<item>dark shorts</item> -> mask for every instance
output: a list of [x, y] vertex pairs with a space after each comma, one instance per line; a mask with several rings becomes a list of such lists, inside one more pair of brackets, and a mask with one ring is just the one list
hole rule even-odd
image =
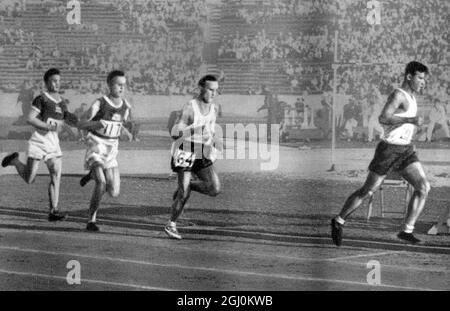
[[399, 171], [403, 170], [409, 165], [414, 162], [418, 162], [419, 160], [415, 151], [413, 145], [394, 145], [381, 141], [377, 146], [374, 157], [369, 166], [369, 170], [379, 175], [386, 175], [390, 170]]
[[213, 162], [207, 158], [195, 159], [192, 167], [185, 167], [187, 168], [181, 167], [176, 167], [175, 168], [173, 156], [171, 159], [171, 168], [173, 172], [181, 172], [188, 171], [193, 172], [195, 173], [212, 165], [213, 165]]

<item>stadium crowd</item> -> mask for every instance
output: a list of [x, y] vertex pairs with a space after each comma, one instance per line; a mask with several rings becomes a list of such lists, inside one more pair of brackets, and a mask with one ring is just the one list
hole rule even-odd
[[122, 19], [119, 26], [119, 32], [141, 36], [133, 39], [127, 39], [123, 38], [107, 47], [105, 53], [92, 55], [89, 61], [92, 66], [102, 72], [106, 72], [113, 68], [122, 68], [126, 70], [132, 91], [148, 94], [189, 94], [192, 90], [193, 84], [202, 69], [202, 53], [204, 41], [204, 32], [206, 28], [208, 13], [205, 0], [199, 1], [190, 0], [178, 2], [165, 0], [159, 1], [119, 0], [112, 3], [122, 14]]
[[153, 31], [156, 29], [169, 32], [169, 27], [172, 23], [175, 26], [191, 26], [189, 27], [204, 29], [207, 23], [208, 11], [205, 0], [172, 1], [166, 0], [157, 1], [123, 0], [117, 0], [112, 3], [123, 13], [123, 18], [119, 29], [123, 32], [129, 31], [143, 35]]
[[338, 11], [339, 5], [337, 1], [322, 0], [308, 1], [286, 0], [255, 0], [252, 4], [248, 5], [248, 1], [237, 0], [233, 3], [236, 8], [234, 11], [234, 16], [244, 20], [248, 24], [262, 24], [270, 22], [274, 18], [296, 17], [319, 16], [328, 16], [332, 13]]
[[413, 59], [419, 59], [426, 63], [450, 63], [450, 53], [448, 48], [449, 36], [448, 32], [443, 30], [447, 28], [447, 24], [450, 17], [450, 3], [446, 1], [431, 0], [425, 1], [382, 1], [382, 14], [380, 18], [380, 24], [372, 26], [367, 22], [365, 14], [356, 14], [367, 9], [364, 1], [348, 1], [342, 1], [345, 14], [338, 19], [340, 52], [341, 61], [348, 62], [404, 63]]
[[231, 57], [243, 61], [256, 61], [264, 59], [290, 59], [294, 58], [308, 61], [319, 60], [329, 56], [333, 47], [330, 35], [326, 26], [318, 26], [308, 34], [294, 35], [290, 32], [286, 34], [282, 33], [272, 38], [267, 35], [264, 29], [259, 32], [253, 37], [246, 35], [241, 36], [239, 33], [222, 38], [218, 53], [219, 57]]
[[[379, 25], [370, 25], [367, 21], [367, 1], [302, 1], [274, 0], [256, 1], [235, 1], [235, 17], [246, 20], [240, 30], [223, 38], [218, 55], [223, 58], [233, 58], [239, 61], [260, 61], [266, 59], [280, 59], [278, 72], [284, 73], [293, 93], [299, 93], [303, 87], [314, 94], [330, 90], [332, 74], [330, 75], [334, 46], [334, 30], [339, 30], [338, 45], [338, 63], [353, 63], [355, 66], [341, 67], [338, 72], [341, 81], [338, 82], [346, 92], [355, 93], [366, 82], [378, 84], [384, 94], [388, 92], [399, 78], [405, 63], [413, 59], [419, 60], [425, 63], [446, 65], [450, 64], [450, 53], [448, 32], [443, 31], [449, 18], [450, 5], [448, 1], [429, 0], [425, 1], [398, 1], [388, 0], [381, 3], [382, 16]], [[276, 25], [270, 23], [271, 17], [278, 16], [299, 16], [318, 21], [312, 32], [309, 26], [293, 38], [290, 33], [271, 37], [266, 34], [266, 29]], [[441, 74], [432, 76], [428, 91], [434, 92], [434, 88], [448, 89], [448, 76]], [[254, 36], [251, 32], [245, 23], [260, 23], [263, 29]], [[356, 66], [363, 62], [364, 66]]]
[[[233, 13], [240, 28], [236, 34], [229, 34], [222, 37], [218, 50], [219, 59], [237, 59], [236, 67], [243, 62], [263, 63], [267, 59], [278, 65], [278, 71], [285, 76], [291, 93], [300, 93], [304, 90], [317, 94], [330, 91], [333, 85], [331, 64], [333, 60], [334, 40], [334, 30], [339, 30], [339, 63], [356, 64], [341, 66], [338, 71], [338, 85], [345, 94], [357, 94], [367, 83], [379, 85], [382, 94], [387, 94], [399, 80], [403, 64], [412, 59], [417, 59], [431, 65], [433, 72], [426, 92], [432, 96], [448, 95], [449, 78], [442, 66], [449, 63], [448, 34], [445, 30], [450, 5], [449, 1], [429, 0], [425, 1], [387, 0], [382, 2], [382, 17], [380, 25], [368, 25], [366, 18], [367, 2], [346, 0], [338, 1], [322, 0], [312, 1], [276, 0], [252, 1], [246, 0], [223, 4], [223, 9]], [[209, 12], [205, 0], [171, 1], [116, 0], [112, 1], [81, 1], [85, 3], [105, 3], [119, 12], [120, 20], [114, 24], [121, 39], [109, 42], [100, 40], [96, 46], [80, 44], [79, 49], [70, 51], [42, 43], [42, 30], [35, 34], [33, 29], [25, 29], [21, 24], [21, 15], [26, 9], [26, 0], [8, 0], [0, 2], [0, 55], [10, 46], [26, 46], [22, 54], [23, 68], [30, 70], [42, 68], [42, 62], [54, 59], [66, 61], [68, 71], [93, 72], [96, 76], [115, 68], [121, 68], [127, 70], [132, 90], [148, 94], [186, 94], [193, 88], [192, 83], [207, 66], [202, 57], [205, 40], [204, 28], [208, 20]], [[272, 17], [285, 17], [294, 16], [289, 22], [298, 21], [301, 30], [274, 34], [270, 31]], [[62, 13], [64, 1], [35, 0], [48, 10], [49, 14]], [[72, 83], [80, 88], [97, 92], [99, 88], [97, 81], [89, 82], [87, 75]], [[261, 29], [257, 32], [249, 30], [248, 22], [261, 24]], [[305, 21], [310, 25], [311, 20], [317, 21], [316, 25], [302, 28], [300, 24]], [[85, 35], [96, 36], [96, 30], [88, 28]], [[251, 94], [261, 86], [255, 85], [249, 87]], [[12, 24], [11, 17], [19, 17]], [[223, 67], [225, 74], [230, 68]], [[362, 67], [358, 63], [368, 63]]]

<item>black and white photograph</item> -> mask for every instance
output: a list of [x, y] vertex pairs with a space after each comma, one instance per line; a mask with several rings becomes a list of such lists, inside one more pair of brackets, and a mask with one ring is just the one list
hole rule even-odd
[[282, 303], [279, 294], [288, 292], [375, 291], [449, 291], [450, 283], [450, 0], [1, 0], [0, 13], [0, 291], [105, 291], [173, 292], [164, 304], [182, 309], [269, 309]]

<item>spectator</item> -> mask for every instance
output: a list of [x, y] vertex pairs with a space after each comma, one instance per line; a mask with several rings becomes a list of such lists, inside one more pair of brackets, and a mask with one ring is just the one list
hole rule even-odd
[[436, 124], [440, 125], [444, 131], [445, 135], [446, 138], [450, 138], [450, 134], [448, 124], [449, 120], [447, 118], [447, 114], [446, 110], [444, 106], [439, 99], [435, 98], [433, 102], [433, 106], [430, 112], [430, 113], [429, 117], [430, 121], [427, 127], [427, 141], [430, 142], [432, 141], [433, 132], [435, 128]]
[[[79, 108], [75, 109], [74, 114], [79, 118], [77, 119], [81, 119], [86, 112], [87, 110], [87, 105], [86, 103], [82, 103]], [[85, 141], [85, 138], [87, 134], [87, 132], [88, 131], [84, 130], [77, 129], [78, 133], [78, 141], [83, 142]]]
[[26, 120], [29, 114], [29, 112], [31, 108], [31, 104], [34, 97], [34, 93], [32, 84], [30, 80], [24, 80], [24, 81], [19, 91], [19, 94], [17, 100], [17, 104], [21, 106], [22, 114], [16, 122], [15, 124], [18, 125], [23, 125], [27, 123]]
[[369, 107], [368, 130], [368, 142], [373, 141], [374, 137], [374, 131], [377, 131], [381, 138], [384, 134], [384, 129], [380, 124], [378, 119], [380, 115], [383, 108], [383, 99], [380, 92], [377, 87], [373, 85], [371, 94], [371, 98], [369, 101]]
[[354, 128], [357, 127], [358, 123], [354, 118], [350, 118], [345, 121], [343, 134], [342, 134], [344, 139], [348, 140], [346, 141], [351, 141], [354, 137]]

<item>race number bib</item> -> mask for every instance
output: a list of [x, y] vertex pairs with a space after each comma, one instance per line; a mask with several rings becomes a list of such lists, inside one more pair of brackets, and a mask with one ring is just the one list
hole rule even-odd
[[48, 124], [49, 124], [51, 129], [55, 131], [60, 131], [62, 126], [62, 122], [60, 120], [56, 120], [52, 118], [48, 118], [46, 122]]
[[403, 140], [407, 141], [411, 141], [412, 137], [414, 133], [414, 128], [412, 127], [405, 127], [403, 130], [402, 134], [400, 138]]
[[175, 167], [188, 168], [192, 167], [194, 163], [195, 159], [195, 154], [191, 152], [183, 151], [185, 150], [176, 149], [176, 150], [173, 156], [174, 165]]
[[101, 121], [104, 125], [105, 126], [101, 129], [97, 131], [97, 132], [103, 136], [109, 137], [112, 138], [116, 138], [120, 136], [121, 128], [122, 128], [122, 124], [121, 122], [113, 121], [107, 121], [103, 120]]

